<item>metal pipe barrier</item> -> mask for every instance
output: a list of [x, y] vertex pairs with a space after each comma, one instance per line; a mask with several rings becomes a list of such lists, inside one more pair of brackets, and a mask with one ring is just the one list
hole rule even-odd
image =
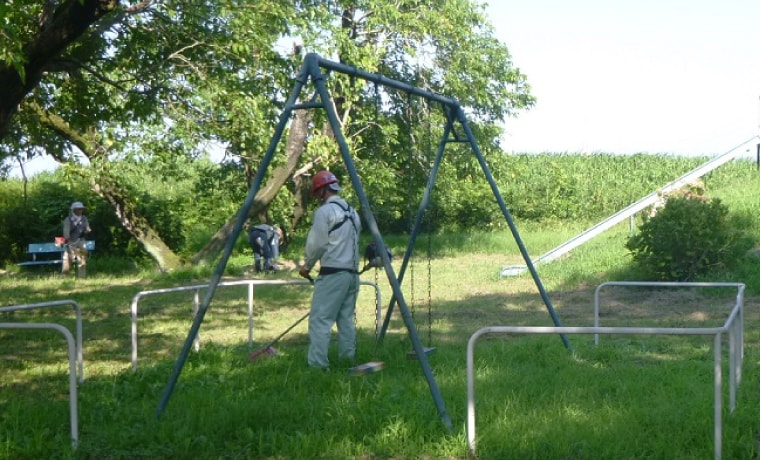
[[72, 300], [60, 300], [31, 304], [26, 304], [4, 307], [0, 307], [0, 313], [35, 309], [68, 305], [73, 305], [76, 316], [76, 359], [78, 372], [79, 382], [83, 383], [84, 379], [83, 368], [83, 350], [82, 339], [83, 333], [81, 308], [77, 302]]
[[[714, 417], [715, 459], [720, 460], [722, 451], [723, 421], [722, 415], [723, 371], [722, 335], [728, 332], [729, 340], [729, 360], [730, 412], [736, 408], [736, 388], [741, 382], [741, 370], [744, 352], [744, 283], [676, 283], [660, 282], [614, 281], [599, 285], [594, 295], [594, 327], [546, 327], [524, 326], [493, 326], [480, 329], [473, 334], [467, 344], [467, 440], [471, 456], [476, 456], [475, 411], [475, 403], [474, 358], [475, 344], [480, 337], [487, 334], [594, 334], [596, 344], [598, 345], [598, 334], [647, 335], [713, 335], [713, 354], [714, 358], [713, 373]], [[620, 286], [677, 287], [737, 287], [736, 303], [722, 327], [707, 328], [665, 328], [643, 327], [599, 327], [599, 293], [604, 286]]]
[[70, 331], [65, 327], [59, 324], [47, 323], [24, 323], [15, 322], [11, 323], [0, 323], [0, 329], [52, 329], [61, 333], [66, 339], [68, 348], [69, 370], [69, 394], [70, 416], [70, 426], [72, 442], [72, 447], [76, 448], [78, 444], [78, 411], [76, 373], [76, 360], [75, 341]]
[[[741, 381], [741, 373], [743, 364], [744, 350], [743, 332], [744, 328], [744, 311], [743, 313], [745, 284], [741, 283], [711, 282], [650, 282], [628, 281], [611, 281], [600, 284], [595, 290], [594, 299], [594, 327], [600, 327], [600, 294], [604, 287], [614, 286], [623, 287], [650, 287], [695, 288], [737, 288], [736, 302], [724, 326], [728, 328], [729, 336], [729, 378], [730, 408], [732, 412], [735, 408], [736, 390]], [[595, 334], [593, 339], [596, 346], [599, 342], [599, 336]]]
[[[153, 295], [189, 291], [194, 291], [193, 298], [193, 316], [197, 314], [200, 303], [199, 291], [208, 288], [209, 284], [203, 284], [145, 291], [141, 291], [133, 297], [131, 304], [131, 336], [132, 352], [131, 359], [133, 371], [137, 369], [137, 357], [138, 353], [137, 336], [137, 323], [138, 305], [141, 298]], [[249, 347], [253, 347], [253, 313], [254, 285], [284, 285], [311, 286], [311, 282], [304, 280], [270, 280], [251, 279], [223, 282], [218, 283], [217, 287], [248, 285], [248, 337]], [[381, 322], [381, 296], [378, 286], [374, 283], [366, 281], [360, 281], [360, 285], [366, 285], [374, 287], [376, 301], [375, 305], [376, 313], [376, 337], [379, 332], [378, 328]], [[199, 351], [199, 340], [197, 336], [194, 343], [195, 350]]]
[[[624, 327], [555, 327], [517, 326], [496, 326], [481, 328], [470, 337], [467, 348], [467, 428], [468, 446], [470, 454], [475, 457], [476, 453], [475, 407], [474, 402], [474, 350], [475, 344], [480, 337], [487, 334], [611, 334], [634, 335], [713, 335], [714, 367], [714, 452], [716, 460], [720, 460], [722, 451], [722, 361], [721, 340], [724, 333], [729, 332], [731, 339], [730, 354], [735, 355], [737, 350], [737, 345], [732, 342], [743, 336], [732, 331], [742, 316], [742, 303], [737, 303], [723, 327], [703, 328], [670, 328]], [[737, 381], [732, 379], [731, 385], [735, 385]], [[735, 361], [733, 356], [729, 360]]]

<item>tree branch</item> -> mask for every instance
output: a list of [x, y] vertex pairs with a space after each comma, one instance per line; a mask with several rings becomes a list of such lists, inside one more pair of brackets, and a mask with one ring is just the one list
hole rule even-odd
[[0, 88], [4, 88], [0, 96], [0, 138], [6, 134], [11, 121], [18, 109], [19, 105], [29, 92], [37, 86], [41, 80], [45, 68], [55, 58], [61, 55], [63, 51], [85, 33], [88, 28], [102, 17], [114, 11], [118, 6], [120, 0], [64, 0], [51, 15], [45, 7], [41, 21], [44, 26], [34, 38], [23, 47], [23, 76], [13, 67], [5, 63], [0, 64]]

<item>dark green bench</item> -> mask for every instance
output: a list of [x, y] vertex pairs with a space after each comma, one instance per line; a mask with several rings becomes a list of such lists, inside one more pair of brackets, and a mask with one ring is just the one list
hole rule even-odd
[[[19, 266], [23, 267], [27, 267], [45, 265], [53, 265], [62, 264], [63, 260], [63, 254], [66, 250], [64, 245], [59, 246], [54, 243], [29, 243], [27, 253], [31, 256], [31, 260], [18, 263]], [[95, 248], [95, 241], [89, 240], [86, 243], [86, 247], [88, 251], [93, 251]]]

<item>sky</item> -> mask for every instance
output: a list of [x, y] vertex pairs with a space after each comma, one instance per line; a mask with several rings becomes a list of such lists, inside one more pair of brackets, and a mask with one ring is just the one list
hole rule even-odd
[[486, 10], [498, 39], [507, 45], [514, 64], [525, 75], [537, 102], [532, 109], [506, 121], [502, 147], [509, 152], [549, 152], [630, 154], [641, 153], [711, 156], [729, 151], [760, 133], [760, 0], [529, 0], [492, 0]]
[[[506, 152], [602, 153], [625, 154], [640, 153], [711, 156], [727, 152], [760, 134], [760, 0], [492, 0], [485, 9], [498, 39], [508, 46], [514, 65], [526, 75], [537, 102], [532, 109], [506, 121], [502, 146]], [[27, 174], [56, 167], [54, 161], [39, 159], [25, 165]], [[17, 167], [11, 175], [19, 176]]]

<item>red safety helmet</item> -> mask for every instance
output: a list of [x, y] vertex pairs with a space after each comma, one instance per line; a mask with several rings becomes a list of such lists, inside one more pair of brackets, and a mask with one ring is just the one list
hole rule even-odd
[[325, 170], [321, 170], [315, 175], [312, 180], [312, 188], [311, 192], [313, 196], [320, 188], [332, 184], [337, 184], [338, 181], [335, 175], [329, 171]]

